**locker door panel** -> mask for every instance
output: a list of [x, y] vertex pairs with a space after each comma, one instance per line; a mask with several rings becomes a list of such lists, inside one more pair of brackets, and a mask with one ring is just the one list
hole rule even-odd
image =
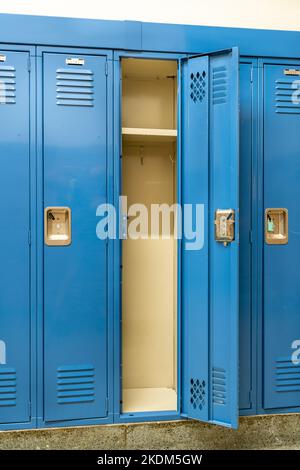
[[236, 218], [238, 210], [238, 157], [239, 153], [238, 72], [238, 51], [234, 49], [206, 56], [200, 56], [188, 59], [183, 64], [183, 200], [184, 204], [204, 204], [204, 242], [203, 247], [195, 251], [187, 249], [187, 240], [184, 240], [184, 247], [182, 256], [183, 270], [183, 313], [184, 317], [183, 334], [183, 351], [185, 363], [183, 390], [184, 408], [188, 417], [233, 427], [237, 427], [238, 413], [238, 236], [238, 225], [236, 221], [236, 239], [226, 247], [214, 238], [215, 229], [214, 218], [216, 209], [234, 209]]
[[[70, 209], [70, 244], [59, 246], [51, 245], [44, 244], [44, 355], [45, 417], [46, 421], [104, 417], [106, 413], [107, 379], [107, 265], [106, 242], [96, 237], [96, 210], [98, 205], [106, 202], [106, 98], [106, 58], [93, 56], [67, 56], [63, 54], [44, 54], [43, 88], [44, 92], [44, 207], [65, 207]], [[52, 212], [53, 228], [60, 224], [60, 213]]]
[[[300, 305], [299, 282], [300, 242], [300, 224], [299, 211], [300, 189], [299, 183], [300, 171], [300, 141], [299, 137], [300, 129], [299, 76], [285, 74], [286, 69], [295, 69], [300, 71], [300, 65], [270, 65], [264, 66], [264, 208], [286, 208], [288, 212], [288, 244], [270, 244], [264, 243], [264, 407], [268, 408], [300, 406], [300, 373], [299, 354], [295, 356], [296, 362], [292, 361], [292, 355], [297, 352], [300, 342]], [[293, 93], [297, 101], [293, 103]]]
[[0, 310], [1, 323], [0, 332], [0, 423], [21, 422], [29, 421], [30, 385], [30, 257], [29, 234], [30, 227], [29, 210], [30, 187], [29, 170], [30, 149], [29, 145], [30, 133], [29, 121], [30, 103], [30, 86], [28, 65], [29, 57], [28, 53], [0, 51], [0, 160], [1, 164], [0, 181], [1, 215], [0, 246], [0, 277], [1, 281]]

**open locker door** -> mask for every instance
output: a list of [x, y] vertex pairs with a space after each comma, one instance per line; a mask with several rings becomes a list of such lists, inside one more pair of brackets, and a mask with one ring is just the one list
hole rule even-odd
[[182, 63], [182, 199], [184, 204], [192, 204], [192, 212], [200, 217], [200, 235], [192, 243], [189, 234], [191, 230], [199, 229], [194, 219], [192, 227], [188, 230], [188, 212], [184, 211], [184, 234], [182, 258], [183, 358], [182, 389], [182, 414], [190, 418], [236, 428], [238, 423], [238, 199], [239, 121], [239, 57], [237, 47], [229, 50], [184, 59]]

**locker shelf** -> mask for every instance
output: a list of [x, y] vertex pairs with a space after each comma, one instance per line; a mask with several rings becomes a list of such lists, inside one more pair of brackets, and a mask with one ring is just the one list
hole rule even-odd
[[177, 394], [175, 390], [170, 388], [133, 388], [129, 389], [123, 389], [123, 412], [130, 413], [128, 412], [161, 411], [172, 411], [177, 409]]
[[143, 142], [147, 141], [156, 142], [170, 142], [176, 141], [177, 133], [177, 129], [167, 129], [145, 128], [133, 128], [123, 127], [122, 132], [123, 138], [125, 142]]

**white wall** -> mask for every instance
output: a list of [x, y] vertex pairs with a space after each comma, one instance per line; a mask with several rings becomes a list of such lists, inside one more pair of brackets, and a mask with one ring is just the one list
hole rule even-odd
[[300, 0], [186, 0], [79, 0], [0, 0], [0, 13], [11, 13], [56, 16], [62, 16], [124, 20], [122, 19], [158, 22], [226, 26], [237, 26], [255, 28], [261, 28], [295, 30], [300, 30]]

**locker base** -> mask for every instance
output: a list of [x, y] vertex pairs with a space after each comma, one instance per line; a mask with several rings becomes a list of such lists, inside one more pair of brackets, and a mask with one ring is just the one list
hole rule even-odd
[[123, 394], [123, 412], [128, 413], [132, 412], [159, 411], [173, 411], [177, 409], [177, 394], [175, 390], [170, 388], [133, 388], [129, 389], [124, 389]]
[[291, 415], [280, 415], [240, 418], [240, 430], [236, 431], [225, 428], [189, 420], [183, 421], [126, 424], [76, 427], [23, 431], [6, 432], [0, 433], [0, 450], [17, 449], [93, 449], [97, 450], [114, 449], [118, 450], [127, 449], [169, 449], [227, 449], [231, 450], [242, 449], [293, 449], [300, 448], [300, 435], [298, 431], [300, 424], [300, 413]]

